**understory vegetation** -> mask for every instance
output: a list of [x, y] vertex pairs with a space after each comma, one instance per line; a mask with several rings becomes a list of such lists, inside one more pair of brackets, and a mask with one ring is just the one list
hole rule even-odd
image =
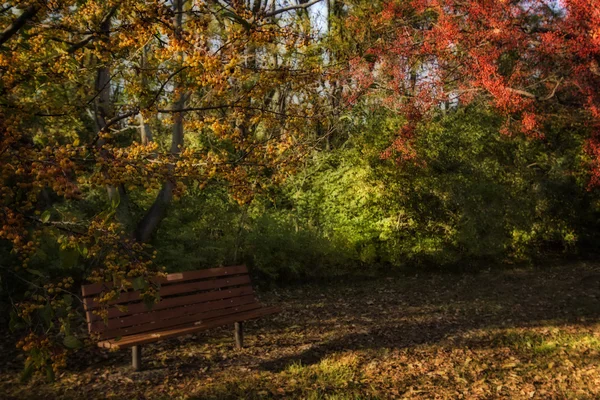
[[588, 190], [589, 177], [585, 170], [584, 127], [553, 125], [543, 142], [519, 137], [506, 137], [500, 133], [501, 120], [491, 111], [477, 107], [451, 111], [420, 127], [415, 146], [420, 160], [398, 166], [393, 160], [382, 159], [381, 154], [403, 121], [397, 116], [367, 109], [357, 110], [346, 119], [346, 130], [330, 139], [329, 149], [314, 150], [303, 168], [281, 187], [259, 193], [251, 203], [242, 206], [228, 198], [224, 190], [217, 185], [205, 188], [184, 199], [170, 212], [152, 244], [159, 250], [159, 263], [182, 270], [247, 262], [263, 280], [281, 282], [342, 275], [377, 274], [383, 271], [465, 271], [513, 265], [531, 265], [548, 258], [589, 257], [598, 251], [599, 198], [597, 190]]

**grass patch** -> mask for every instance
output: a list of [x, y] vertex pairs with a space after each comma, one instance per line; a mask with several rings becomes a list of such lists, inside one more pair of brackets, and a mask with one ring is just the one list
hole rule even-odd
[[492, 335], [491, 345], [495, 347], [508, 347], [524, 353], [529, 353], [532, 355], [547, 356], [552, 355], [560, 351], [595, 350], [600, 350], [600, 338], [594, 333], [584, 333], [571, 329], [566, 331], [556, 327], [552, 329], [543, 329], [543, 333], [538, 333], [532, 330], [523, 330], [525, 329], [503, 331]]
[[300, 363], [292, 363], [286, 370], [289, 379], [294, 382], [299, 383], [303, 387], [311, 387], [326, 392], [330, 390], [335, 390], [347, 388], [353, 384], [360, 381], [360, 372], [358, 368], [358, 358], [354, 355], [350, 354], [341, 356], [335, 355], [321, 360], [318, 364], [312, 365], [303, 365]]

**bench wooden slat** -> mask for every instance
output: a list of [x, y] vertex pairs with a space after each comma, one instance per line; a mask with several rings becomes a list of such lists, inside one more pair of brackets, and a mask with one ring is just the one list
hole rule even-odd
[[267, 315], [277, 313], [281, 311], [278, 307], [263, 307], [258, 309], [240, 313], [229, 315], [225, 317], [202, 321], [202, 323], [197, 325], [188, 325], [171, 329], [160, 331], [153, 333], [140, 334], [124, 337], [117, 341], [113, 339], [99, 342], [97, 346], [105, 348], [125, 348], [154, 342], [168, 338], [192, 333], [240, 321], [258, 318]]
[[141, 299], [140, 291], [130, 288], [119, 293], [119, 298], [108, 303], [105, 319], [93, 314], [100, 309], [100, 303], [94, 300], [104, 291], [111, 288], [112, 283], [102, 283], [82, 286], [84, 308], [89, 331], [101, 339], [98, 347], [111, 348], [132, 347], [132, 365], [135, 370], [141, 369], [141, 345], [233, 323], [236, 348], [243, 347], [243, 321], [279, 312], [279, 308], [262, 306], [255, 297], [246, 265], [170, 274], [155, 281], [159, 284], [160, 301], [149, 308]]
[[[221, 278], [210, 280], [179, 284], [161, 287], [159, 292], [161, 297], [192, 292], [219, 289], [250, 284], [250, 279], [248, 275], [241, 275], [228, 278]], [[121, 293], [118, 299], [108, 302], [112, 305], [126, 305], [129, 303], [140, 300], [140, 295], [139, 291], [130, 291]], [[84, 300], [84, 306], [85, 310], [92, 310], [99, 307], [98, 303], [89, 297]]]
[[160, 288], [160, 293], [161, 297], [164, 297], [172, 295], [205, 290], [209, 290], [227, 287], [250, 284], [250, 277], [247, 275], [242, 275], [226, 278], [220, 278], [212, 280], [178, 284], [174, 285], [164, 286]]
[[237, 266], [232, 266], [208, 269], [204, 270], [188, 271], [168, 274], [165, 278], [158, 279], [158, 283], [165, 284], [179, 283], [187, 281], [220, 277], [228, 277], [233, 275], [248, 274], [248, 270], [246, 265], [239, 265]]
[[124, 337], [128, 337], [132, 335], [141, 333], [148, 334], [166, 329], [171, 329], [174, 327], [181, 326], [192, 323], [200, 323], [206, 320], [223, 317], [230, 315], [262, 308], [260, 304], [255, 301], [254, 302], [227, 308], [217, 310], [213, 310], [185, 315], [165, 320], [156, 320], [153, 322], [139, 325], [131, 326], [125, 328], [106, 331], [100, 335], [100, 339], [108, 339], [115, 338], [120, 336]]
[[[238, 265], [236, 266], [232, 266], [192, 271], [187, 271], [179, 273], [173, 273], [169, 274], [164, 278], [157, 279], [158, 283], [165, 284], [182, 282], [184, 281], [227, 276], [239, 274], [247, 274], [248, 272], [246, 265]], [[104, 291], [113, 287], [113, 283], [95, 283], [82, 286], [82, 297], [89, 297], [94, 296]]]
[[156, 321], [166, 320], [191, 314], [198, 314], [204, 312], [216, 310], [257, 302], [254, 295], [246, 295], [213, 301], [191, 304], [186, 303], [178, 307], [159, 310], [152, 310], [137, 314], [134, 314], [118, 318], [108, 319], [107, 324], [101, 320], [89, 324], [90, 331], [101, 332], [129, 327], [135, 325], [139, 325]]
[[[236, 288], [206, 292], [162, 299], [149, 310], [144, 302], [140, 302], [128, 304], [126, 311], [121, 311], [114, 307], [109, 308], [108, 313], [108, 319], [117, 318], [139, 313], [150, 312], [192, 304], [242, 296], [253, 294], [254, 290], [251, 286], [247, 285]], [[88, 324], [98, 321], [102, 321], [102, 318], [90, 311], [86, 311], [86, 315]]]

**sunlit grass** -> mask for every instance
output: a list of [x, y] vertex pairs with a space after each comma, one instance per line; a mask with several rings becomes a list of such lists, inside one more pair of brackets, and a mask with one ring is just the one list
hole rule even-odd
[[321, 360], [318, 364], [305, 366], [300, 363], [292, 363], [285, 371], [294, 382], [302, 381], [305, 386], [311, 386], [319, 388], [341, 388], [348, 387], [354, 381], [361, 377], [358, 368], [358, 357], [353, 354], [348, 354], [341, 356], [332, 356]]
[[541, 356], [548, 356], [560, 351], [577, 351], [600, 350], [600, 328], [596, 328], [594, 333], [584, 333], [571, 330], [570, 331], [564, 330], [559, 327], [550, 327], [544, 328], [544, 333], [539, 333], [535, 331], [528, 331], [523, 329], [517, 330], [508, 330], [500, 332], [493, 336], [490, 346], [506, 346], [523, 352]]

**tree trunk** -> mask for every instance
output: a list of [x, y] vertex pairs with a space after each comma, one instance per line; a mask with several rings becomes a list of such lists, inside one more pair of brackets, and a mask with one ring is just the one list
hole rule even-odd
[[[150, 126], [146, 122], [144, 117], [141, 111], [138, 115], [139, 126], [140, 132], [140, 140], [143, 145], [147, 145], [148, 143], [152, 142], [152, 134]], [[145, 45], [142, 51], [141, 59], [140, 61], [142, 81], [142, 87], [144, 90], [148, 90], [147, 75], [146, 73], [147, 63], [148, 45]]]
[[[112, 113], [110, 83], [110, 72], [109, 67], [105, 65], [101, 65], [97, 69], [95, 84], [95, 92], [97, 95], [94, 102], [94, 115], [97, 132], [99, 133], [106, 128], [107, 120], [109, 120]], [[117, 203], [116, 218], [127, 227], [132, 224], [132, 217], [129, 208], [129, 203], [126, 191], [124, 185], [115, 186], [109, 185], [106, 187], [109, 200], [112, 204]], [[115, 10], [114, 6], [101, 23], [99, 29], [100, 33], [108, 39], [110, 32], [112, 16]], [[97, 142], [98, 148], [105, 144], [105, 139], [99, 138]], [[101, 154], [107, 154], [101, 148]]]
[[[168, 207], [173, 197], [173, 191], [176, 186], [175, 179], [171, 177], [167, 179], [152, 205], [138, 224], [134, 233], [136, 240], [140, 242], [145, 242], [149, 241], [152, 235], [166, 215]], [[183, 113], [177, 111], [174, 115], [174, 120], [170, 153], [176, 156], [180, 151], [184, 141]], [[176, 12], [175, 23], [175, 31], [177, 37], [181, 37], [181, 32], [183, 24], [183, 7], [186, 0], [174, 0], [174, 8]], [[175, 91], [177, 98], [173, 106], [175, 110], [180, 110], [185, 107], [186, 95], [179, 90], [181, 86], [177, 84]], [[182, 61], [184, 54], [179, 54], [180, 61]]]

